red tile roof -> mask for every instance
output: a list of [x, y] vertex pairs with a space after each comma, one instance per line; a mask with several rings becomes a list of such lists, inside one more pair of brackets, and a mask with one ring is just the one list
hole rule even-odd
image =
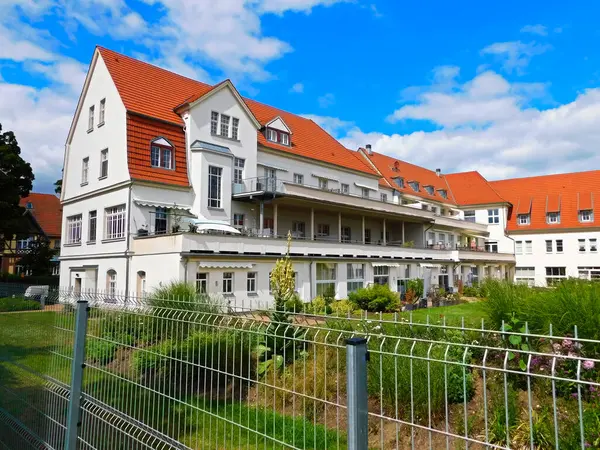
[[[214, 87], [101, 47], [97, 47], [108, 69], [127, 110], [131, 112], [179, 125], [183, 123], [181, 117], [174, 111], [177, 107], [194, 100], [209, 92]], [[370, 174], [378, 174], [359, 155], [343, 146], [313, 121], [249, 99], [244, 99], [251, 111], [263, 126], [277, 116], [281, 116], [292, 131], [292, 146], [285, 146], [268, 142], [260, 131], [256, 134], [259, 144], [280, 151], [325, 162], [346, 168]], [[150, 170], [154, 173], [147, 159], [146, 173]], [[154, 178], [150, 175], [144, 175], [145, 179]], [[138, 148], [129, 151], [137, 154]]]
[[469, 172], [456, 173], [444, 175], [447, 181], [453, 196], [457, 203], [462, 206], [501, 203], [505, 203], [505, 200], [498, 194], [484, 177], [478, 171], [471, 171]]
[[52, 194], [30, 193], [30, 195], [21, 199], [19, 204], [23, 207], [27, 207], [27, 203], [31, 203], [32, 208], [28, 209], [36, 220], [44, 232], [49, 237], [61, 237], [62, 207], [61, 209], [60, 200], [57, 196]]
[[[456, 204], [452, 197], [444, 176], [439, 176], [433, 171], [424, 168], [380, 153], [374, 152], [369, 153], [365, 150], [361, 149], [361, 153], [375, 165], [383, 177], [380, 181], [380, 185], [392, 188], [404, 194], [417, 196], [425, 199], [443, 203]], [[411, 181], [416, 181], [420, 184], [418, 192], [413, 190], [408, 183]], [[404, 188], [399, 187], [394, 179], [398, 177], [404, 178]], [[425, 189], [425, 186], [433, 186], [434, 190], [434, 195], [429, 194]], [[438, 190], [446, 190], [448, 198], [444, 199], [440, 194]]]
[[[511, 231], [517, 230], [521, 231], [600, 227], [600, 170], [593, 171], [512, 179], [490, 182], [491, 186], [504, 198], [511, 202], [515, 207], [510, 214], [507, 228]], [[549, 199], [558, 199], [560, 196], [560, 224], [546, 224], [547, 203]], [[594, 209], [594, 223], [579, 223], [579, 211], [583, 209]], [[517, 225], [517, 213], [524, 213], [529, 209], [530, 204], [531, 221], [530, 225]], [[547, 204], [554, 209], [553, 200]]]

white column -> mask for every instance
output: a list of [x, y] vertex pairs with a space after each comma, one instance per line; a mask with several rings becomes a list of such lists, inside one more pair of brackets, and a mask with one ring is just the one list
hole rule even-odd
[[402, 242], [404, 245], [405, 241], [405, 223], [403, 220], [402, 225]]
[[314, 240], [315, 233], [314, 226], [314, 208], [311, 208], [310, 211], [310, 240]]
[[363, 245], [366, 244], [365, 235], [365, 217], [363, 214], [362, 219], [362, 241]]
[[341, 230], [342, 216], [340, 211], [338, 214], [338, 242], [341, 242], [342, 238], [341, 234]]
[[259, 216], [259, 224], [260, 236], [264, 235], [263, 234], [264, 226], [264, 202], [262, 201], [260, 201]]
[[384, 246], [387, 245], [386, 232], [386, 220], [384, 217], [383, 222], [383, 244]]
[[273, 205], [273, 212], [274, 216], [273, 225], [273, 236], [276, 237], [278, 236], [278, 205], [279, 204], [275, 203]]

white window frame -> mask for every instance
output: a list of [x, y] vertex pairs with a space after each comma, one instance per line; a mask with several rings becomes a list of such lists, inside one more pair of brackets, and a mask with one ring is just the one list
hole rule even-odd
[[597, 239], [595, 238], [590, 238], [588, 241], [589, 247], [589, 251], [593, 253], [597, 253], [598, 252], [598, 248]]
[[234, 184], [242, 184], [244, 179], [245, 161], [245, 159], [235, 157], [234, 160], [234, 165], [233, 180]]
[[488, 224], [498, 224], [500, 223], [500, 219], [499, 208], [494, 208], [492, 209], [488, 209]]
[[126, 231], [126, 204], [105, 208], [104, 233], [104, 239], [107, 240], [125, 239]]
[[333, 291], [335, 295], [337, 280], [337, 264], [332, 262], [316, 262], [316, 292], [317, 296], [324, 295], [328, 291], [330, 287], [333, 287]]
[[[212, 165], [208, 167], [208, 208], [222, 208], [222, 177], [223, 169], [224, 168]], [[213, 187], [213, 181], [215, 182]]]
[[281, 141], [280, 143], [284, 145], [289, 146], [289, 134], [284, 132], [280, 132], [282, 133], [279, 133], [281, 139], [279, 140]]
[[88, 132], [89, 132], [93, 131], [94, 127], [94, 119], [95, 109], [95, 105], [93, 105], [89, 107], [88, 126]]
[[361, 189], [361, 197], [363, 198], [367, 198], [367, 200], [370, 196], [370, 189], [364, 187], [362, 188]]
[[587, 209], [585, 210], [580, 210], [579, 213], [579, 221], [582, 223], [589, 223], [594, 222], [594, 213], [592, 209]]
[[497, 253], [498, 253], [498, 243], [499, 242], [495, 241], [484, 242], [484, 247], [486, 251], [486, 252]]
[[81, 186], [86, 185], [88, 184], [89, 176], [89, 157], [86, 157], [82, 159], [82, 165], [81, 182]]
[[317, 227], [317, 237], [326, 237], [330, 236], [330, 228], [329, 224], [318, 224]]
[[239, 140], [239, 119], [234, 117], [232, 118], [231, 133], [231, 138], [235, 140]]
[[231, 118], [230, 116], [225, 114], [221, 114], [220, 117], [220, 136], [225, 137], [229, 137], [229, 133], [230, 127]]
[[234, 291], [233, 292], [234, 273], [232, 272], [223, 272], [222, 281], [222, 294], [225, 295], [232, 295]]
[[564, 249], [564, 243], [562, 239], [559, 239], [555, 241], [556, 251], [558, 253], [563, 253]]
[[385, 285], [389, 285], [390, 273], [389, 266], [374, 266], [373, 269], [374, 278], [373, 279], [375, 284]]
[[349, 293], [364, 287], [365, 279], [365, 263], [347, 263], [346, 267], [347, 273], [347, 293]]
[[548, 212], [546, 216], [547, 224], [559, 224], [561, 223], [560, 216], [560, 212]]
[[535, 286], [535, 267], [515, 267], [515, 283], [524, 283], [530, 286]]
[[305, 237], [305, 231], [306, 227], [305, 226], [305, 222], [301, 221], [293, 221], [292, 224], [292, 233], [297, 237]]
[[471, 223], [475, 223], [476, 221], [476, 214], [475, 210], [465, 210], [464, 213], [464, 220]]
[[294, 173], [293, 177], [294, 179], [294, 183], [296, 184], [303, 185], [304, 183], [304, 174]]
[[88, 212], [88, 244], [92, 244], [96, 242], [97, 234], [97, 210], [93, 210]]
[[278, 135], [277, 131], [271, 128], [267, 128], [266, 137], [268, 141], [277, 143], [278, 141]]
[[247, 275], [247, 294], [255, 294], [257, 293], [257, 289], [258, 273], [256, 272], [248, 272]]
[[340, 191], [342, 194], [349, 195], [350, 191], [349, 184], [345, 183], [341, 183], [340, 186]]
[[101, 150], [100, 155], [100, 172], [99, 179], [102, 179], [107, 178], [108, 174], [109, 167], [108, 164], [108, 148]]
[[546, 281], [546, 285], [551, 286], [556, 282], [567, 278], [566, 273], [566, 267], [560, 267], [550, 266], [552, 267], [545, 267]]
[[214, 111], [211, 111], [211, 135], [218, 135], [219, 125], [219, 113]]
[[67, 217], [66, 224], [66, 233], [67, 237], [66, 242], [67, 245], [75, 245], [81, 243], [82, 223], [82, 214], [78, 214], [71, 216]]
[[528, 213], [526, 214], [518, 214], [517, 217], [517, 224], [520, 225], [530, 225], [531, 220], [530, 219], [530, 214]]
[[111, 269], [109, 270], [108, 270], [106, 275], [107, 279], [107, 286], [106, 284], [107, 295], [110, 299], [114, 299], [116, 296], [117, 277], [117, 273], [115, 270]]
[[341, 230], [341, 242], [347, 243], [351, 242], [351, 239], [352, 231], [350, 226], [342, 226], [340, 232]]
[[174, 169], [174, 159], [173, 148], [162, 145], [154, 144], [154, 142], [151, 146], [151, 166], [155, 168], [160, 168], [170, 170]]
[[380, 201], [382, 202], [386, 202], [387, 204], [387, 193], [380, 193]]
[[233, 218], [233, 226], [237, 228], [242, 227], [244, 226], [245, 220], [245, 215], [242, 213], [234, 213]]
[[205, 294], [208, 292], [208, 288], [209, 274], [208, 272], [197, 272], [196, 275], [196, 292], [199, 293]]
[[587, 249], [586, 243], [586, 239], [578, 239], [578, 252], [581, 253], [585, 253]]
[[515, 241], [515, 253], [516, 255], [520, 255], [523, 254], [523, 241]]
[[525, 254], [529, 254], [529, 255], [533, 254], [533, 247], [532, 242], [531, 240], [528, 240], [524, 241], [524, 246]]
[[104, 125], [105, 117], [105, 109], [106, 99], [104, 98], [100, 100], [99, 111], [99, 116], [98, 127]]
[[553, 241], [551, 240], [545, 240], [546, 252], [547, 253], [552, 253], [553, 251]]
[[326, 178], [320, 177], [318, 177], [318, 185], [319, 189], [324, 190], [328, 190], [329, 183], [327, 182], [330, 181]]

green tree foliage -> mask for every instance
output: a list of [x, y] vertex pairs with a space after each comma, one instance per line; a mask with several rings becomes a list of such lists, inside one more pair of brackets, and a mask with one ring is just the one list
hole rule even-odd
[[57, 254], [57, 250], [51, 248], [47, 239], [41, 239], [32, 242], [27, 252], [19, 260], [18, 264], [23, 266], [30, 271], [33, 276], [45, 276], [51, 274], [53, 264], [50, 260]]

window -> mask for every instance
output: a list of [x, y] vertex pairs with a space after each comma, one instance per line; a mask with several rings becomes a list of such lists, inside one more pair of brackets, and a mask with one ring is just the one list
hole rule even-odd
[[585, 252], [586, 250], [586, 240], [584, 239], [578, 239], [578, 244], [579, 252]]
[[393, 180], [396, 185], [401, 188], [404, 188], [404, 178], [402, 177], [394, 177]]
[[328, 189], [328, 180], [325, 178], [319, 177], [318, 180], [318, 185], [319, 189], [326, 190]]
[[82, 214], [67, 217], [67, 239], [66, 244], [80, 244], [81, 240], [82, 222]]
[[517, 221], [518, 225], [529, 225], [530, 223], [530, 214], [518, 214], [517, 217]]
[[336, 280], [336, 272], [337, 272], [335, 263], [316, 263], [316, 292], [317, 296], [326, 296], [333, 297], [335, 296]]
[[349, 293], [357, 290], [363, 287], [364, 283], [364, 264], [354, 263], [347, 263], [347, 292]]
[[231, 138], [235, 140], [238, 140], [239, 130], [239, 119], [237, 118], [233, 118], [232, 121], [232, 133]]
[[435, 233], [433, 232], [428, 232], [427, 235], [428, 245], [433, 245], [435, 242]]
[[82, 163], [81, 184], [84, 185], [88, 183], [89, 163], [89, 157], [85, 157], [87, 158], [83, 158]]
[[172, 169], [174, 165], [173, 162], [173, 155], [172, 148], [160, 145], [153, 144], [151, 147], [151, 163], [152, 167], [158, 167], [166, 169]]
[[365, 238], [365, 242], [366, 244], [370, 244], [371, 242], [371, 229], [365, 229], [365, 235], [364, 233]]
[[60, 274], [60, 265], [58, 264], [52, 266], [52, 272], [51, 272], [53, 276], [59, 276]]
[[60, 239], [55, 239], [54, 242], [54, 249], [60, 249], [61, 241]]
[[318, 224], [317, 229], [317, 236], [322, 237], [331, 235], [330, 234], [330, 228], [328, 224]]
[[200, 293], [205, 294], [208, 292], [208, 273], [200, 272], [199, 271], [196, 275], [196, 292]]
[[579, 212], [579, 221], [583, 223], [588, 222], [593, 222], [594, 220], [593, 214], [593, 210], [582, 210], [580, 211]]
[[589, 244], [590, 252], [597, 252], [598, 250], [597, 244], [597, 240], [596, 238], [592, 238], [590, 239], [589, 240]]
[[551, 253], [553, 249], [553, 241], [551, 240], [547, 240], [545, 241], [546, 245], [546, 251], [547, 253]]
[[243, 182], [244, 174], [245, 160], [240, 158], [235, 158], [234, 161], [234, 165], [233, 182], [236, 184], [242, 184]]
[[88, 126], [88, 132], [93, 131], [94, 125], [94, 112], [95, 108], [93, 104], [89, 109]]
[[560, 224], [560, 213], [558, 212], [549, 212], [551, 213], [547, 213], [547, 223], [550, 224]]
[[438, 233], [438, 240], [442, 245], [445, 244], [446, 238], [446, 234], [444, 233]]
[[97, 227], [97, 211], [95, 210], [89, 212], [88, 229], [88, 243], [95, 243], [96, 241]]
[[233, 294], [233, 272], [224, 272], [223, 274], [222, 287], [222, 293], [225, 294]]
[[102, 99], [100, 102], [99, 115], [99, 121], [98, 126], [100, 126], [104, 124], [105, 116], [105, 109], [106, 99]]
[[101, 151], [100, 160], [100, 178], [106, 178], [108, 174], [108, 149], [105, 149]]
[[535, 286], [535, 267], [515, 267], [515, 281], [518, 283], [526, 284], [530, 286]]
[[212, 135], [216, 135], [218, 130], [218, 127], [219, 113], [212, 111], [211, 114], [211, 133]]
[[410, 181], [409, 184], [412, 189], [416, 192], [419, 192], [419, 182], [415, 181]]
[[387, 193], [380, 193], [380, 201], [385, 202], [387, 202]]
[[475, 211], [473, 210], [466, 210], [468, 211], [464, 211], [464, 219], [465, 221], [475, 223], [476, 219], [475, 218]]
[[295, 237], [304, 237], [305, 235], [305, 222], [295, 221], [292, 224], [292, 235]]
[[244, 214], [239, 213], [235, 213], [234, 216], [233, 221], [233, 225], [236, 227], [243, 227], [244, 225]]
[[221, 208], [221, 190], [222, 168], [213, 166], [209, 166], [208, 189], [208, 207], [217, 208]]
[[117, 283], [117, 275], [116, 271], [112, 270], [107, 271], [106, 288], [107, 294], [109, 299], [114, 299], [116, 295]]
[[429, 195], [434, 195], [434, 190], [433, 186], [429, 185], [424, 186], [424, 187], [426, 191]]
[[136, 296], [141, 297], [145, 296], [146, 290], [146, 275], [145, 271], [138, 271], [137, 273], [136, 292]]
[[498, 224], [499, 222], [499, 209], [489, 209], [488, 212], [488, 224]]
[[277, 131], [273, 129], [269, 128], [267, 128], [267, 140], [273, 142], [277, 142]]
[[525, 240], [525, 254], [531, 254], [533, 253], [532, 248], [532, 242], [531, 240], [527, 240], [526, 242]]
[[341, 183], [341, 193], [344, 194], [348, 195], [349, 193], [349, 184]]
[[443, 189], [439, 189], [438, 191], [441, 197], [445, 199], [447, 199], [447, 191]]
[[289, 134], [285, 133], [279, 133], [280, 137], [280, 140], [281, 144], [285, 145], [289, 145]]
[[154, 222], [155, 222], [154, 226], [155, 234], [165, 234], [167, 231], [167, 209], [162, 207], [157, 207], [155, 211], [155, 218]]
[[230, 119], [229, 115], [221, 114], [220, 125], [221, 126], [220, 131], [220, 135], [224, 137], [229, 137], [229, 129]]
[[566, 267], [546, 267], [546, 282], [548, 286], [552, 286], [557, 284], [561, 282], [562, 280], [566, 278]]
[[453, 234], [449, 234], [448, 237], [448, 243], [449, 248], [454, 249], [455, 247], [454, 243], [455, 237]]
[[247, 275], [247, 293], [250, 294], [255, 294], [257, 291], [257, 272], [248, 272]]
[[498, 251], [498, 242], [485, 242], [485, 250], [488, 252], [492, 252], [497, 253]]
[[341, 227], [341, 241], [344, 242], [350, 242], [351, 240], [351, 227], [346, 226], [342, 226], [344, 227]]
[[578, 267], [578, 275], [580, 279], [583, 279], [600, 281], [600, 267], [596, 266], [595, 268], [594, 266], [588, 267], [580, 267], [582, 266]]
[[303, 183], [304, 185], [304, 177], [302, 174], [294, 173], [294, 183], [302, 185]]
[[27, 238], [25, 239], [21, 239], [17, 240], [16, 245], [17, 250], [25, 250], [31, 247], [32, 240], [31, 238]]
[[367, 188], [362, 188], [361, 191], [362, 197], [365, 198], [369, 198], [370, 194], [370, 190]]
[[388, 285], [389, 283], [389, 266], [375, 266], [374, 269], [374, 282], [375, 284], [384, 285]]
[[515, 254], [517, 254], [518, 255], [523, 253], [523, 241], [515, 241]]
[[125, 212], [126, 210], [125, 205], [114, 206], [116, 207], [105, 208], [105, 239], [119, 239], [125, 237]]
[[556, 240], [556, 252], [558, 253], [562, 253], [563, 251], [563, 241], [562, 239], [560, 240]]

